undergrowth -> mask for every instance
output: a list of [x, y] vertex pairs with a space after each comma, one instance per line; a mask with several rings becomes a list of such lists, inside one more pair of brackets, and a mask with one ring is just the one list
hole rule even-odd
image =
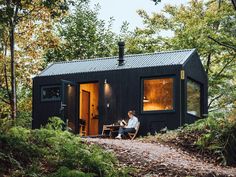
[[62, 131], [63, 123], [59, 118], [52, 118], [50, 124], [40, 129], [32, 130], [18, 126], [8, 120], [0, 120], [0, 176], [21, 176], [34, 177], [38, 176], [59, 177], [77, 177], [108, 176], [128, 176], [129, 169], [120, 168], [117, 160], [113, 154], [106, 152], [99, 147], [94, 145], [89, 145], [83, 142], [78, 136], [74, 135], [67, 131]]

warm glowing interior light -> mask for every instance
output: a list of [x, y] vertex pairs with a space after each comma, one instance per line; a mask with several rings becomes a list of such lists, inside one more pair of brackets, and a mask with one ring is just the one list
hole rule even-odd
[[173, 78], [162, 78], [160, 79], [148, 79], [144, 80], [144, 95], [145, 95], [143, 99], [143, 111], [147, 111], [166, 110], [173, 110]]
[[145, 97], [147, 96], [144, 96], [143, 101], [144, 103], [148, 103], [150, 101]]

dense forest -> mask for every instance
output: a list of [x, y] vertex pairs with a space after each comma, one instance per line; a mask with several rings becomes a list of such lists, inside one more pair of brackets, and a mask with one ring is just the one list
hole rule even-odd
[[[112, 56], [118, 55], [117, 42], [121, 40], [126, 42], [125, 54], [150, 53], [160, 51], [193, 48], [197, 49], [209, 79], [209, 98], [208, 103], [209, 117], [205, 123], [198, 122], [195, 127], [184, 128], [188, 132], [195, 132], [200, 139], [193, 139], [191, 143], [196, 143], [202, 150], [207, 148], [212, 153], [220, 153], [220, 159], [226, 158], [223, 163], [234, 163], [233, 159], [227, 158], [231, 152], [231, 146], [236, 144], [235, 124], [236, 119], [236, 20], [235, 1], [224, 0], [220, 1], [213, 0], [199, 1], [191, 0], [186, 4], [175, 6], [171, 4], [165, 6], [162, 11], [149, 14], [142, 9], [137, 12], [143, 21], [143, 27], [138, 27], [134, 30], [129, 30], [129, 24], [125, 21], [120, 30], [120, 35], [112, 32], [112, 25], [116, 22], [112, 18], [108, 24], [98, 18], [100, 5], [91, 8], [89, 0], [68, 1], [60, 0], [36, 0], [30, 1], [14, 0], [0, 0], [0, 133], [0, 173], [6, 174], [10, 176], [25, 176], [46, 175], [57, 176], [62, 173], [66, 176], [80, 175], [89, 176], [126, 176], [131, 169], [122, 168], [117, 165], [117, 159], [111, 154], [103, 151], [98, 147], [83, 143], [78, 137], [60, 129], [62, 123], [57, 118], [41, 130], [31, 130], [32, 98], [32, 78], [52, 62]], [[179, 135], [185, 143], [192, 136], [182, 135], [181, 130]], [[172, 36], [163, 36], [163, 31], [168, 31]], [[70, 165], [61, 166], [66, 163]], [[78, 156], [71, 155], [76, 153]], [[155, 138], [160, 140], [159, 136]], [[156, 5], [160, 4], [159, 0]], [[219, 141], [215, 140], [220, 137]]]

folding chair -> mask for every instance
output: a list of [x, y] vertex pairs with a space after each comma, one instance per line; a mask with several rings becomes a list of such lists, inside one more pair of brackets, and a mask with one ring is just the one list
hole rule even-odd
[[128, 133], [129, 138], [132, 140], [134, 140], [139, 130], [140, 124], [140, 122], [137, 123], [136, 131], [133, 133]]

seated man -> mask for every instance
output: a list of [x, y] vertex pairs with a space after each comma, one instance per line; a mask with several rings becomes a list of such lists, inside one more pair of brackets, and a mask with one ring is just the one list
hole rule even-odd
[[128, 111], [129, 121], [128, 120], [128, 125], [123, 127], [120, 127], [119, 130], [118, 137], [117, 135], [116, 139], [121, 139], [122, 137], [122, 135], [123, 137], [125, 133], [134, 132], [136, 131], [136, 127], [138, 123], [138, 118], [134, 116], [135, 112], [133, 111]]

